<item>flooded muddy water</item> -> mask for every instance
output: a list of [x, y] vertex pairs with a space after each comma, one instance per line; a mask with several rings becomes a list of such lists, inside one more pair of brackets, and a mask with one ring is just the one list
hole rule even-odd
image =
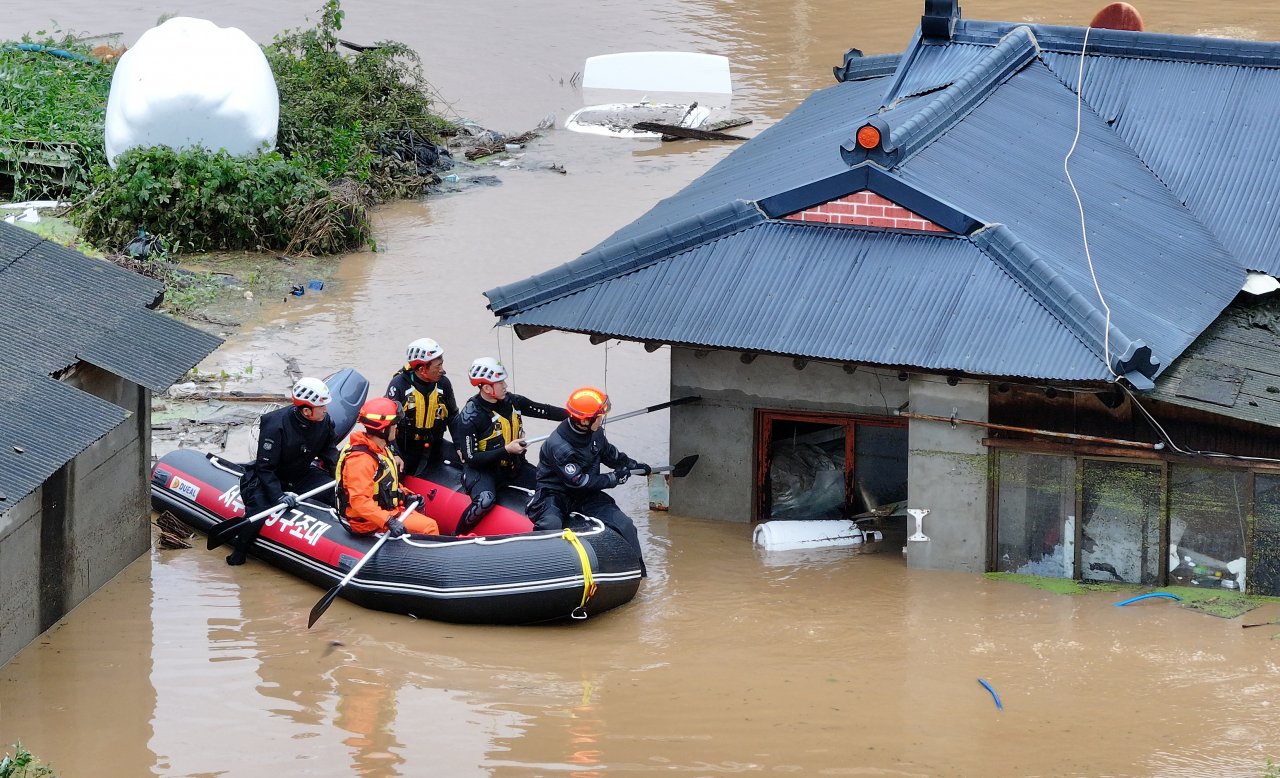
[[[151, 551], [0, 670], [0, 749], [18, 741], [70, 776], [596, 776], [657, 775], [1259, 776], [1280, 752], [1280, 627], [1242, 630], [1239, 623], [1280, 618], [1280, 605], [1226, 621], [1153, 599], [1117, 609], [1126, 591], [1062, 596], [966, 574], [907, 572], [899, 549], [762, 553], [751, 547], [749, 526], [647, 512], [642, 485], [633, 482], [620, 490], [622, 506], [638, 519], [651, 573], [634, 602], [595, 620], [550, 628], [459, 627], [362, 610], [339, 600], [310, 632], [306, 613], [323, 592], [255, 561], [234, 570], [206, 550]], [[352, 365], [381, 387], [414, 337], [438, 338], [456, 376], [477, 355], [501, 356], [514, 373], [514, 390], [553, 402], [581, 383], [604, 383], [621, 411], [667, 399], [667, 353], [553, 333], [522, 342], [495, 328], [480, 292], [571, 259], [688, 183], [733, 149], [729, 144], [628, 142], [556, 131], [529, 146], [511, 167], [459, 171], [463, 175], [495, 175], [501, 183], [385, 208], [376, 216], [379, 251], [345, 257], [323, 291], [264, 304], [201, 369], [254, 370], [237, 388], [275, 392], [287, 388], [286, 358], [313, 375]], [[774, 2], [765, 0], [470, 4], [347, 0], [344, 39], [403, 39], [421, 53], [430, 78], [453, 112], [499, 130], [519, 133], [553, 112], [561, 120], [582, 101], [570, 78], [593, 53], [683, 48], [727, 54], [734, 67], [734, 112], [753, 118], [749, 136], [777, 121], [814, 89], [832, 84], [830, 69], [850, 46], [871, 54], [902, 50], [919, 21], [920, 0]], [[1138, 4], [1150, 30], [1280, 40], [1280, 7], [1267, 0], [1215, 5], [1183, 0]], [[121, 32], [128, 43], [155, 21], [155, 12], [116, 0], [8, 7], [0, 31], [7, 38], [59, 24], [82, 33]], [[259, 42], [314, 15], [320, 0], [230, 1], [183, 6], [181, 12], [242, 28]], [[966, 17], [1085, 24], [1102, 0], [965, 1]], [[667, 452], [665, 413], [609, 427], [620, 448], [650, 462], [694, 452]], [[241, 433], [228, 444], [231, 458], [251, 457], [252, 439]], [[550, 431], [535, 419], [530, 434]]]

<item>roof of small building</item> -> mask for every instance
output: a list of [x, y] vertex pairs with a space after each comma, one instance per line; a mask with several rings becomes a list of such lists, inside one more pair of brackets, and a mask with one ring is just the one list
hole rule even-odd
[[[920, 30], [903, 55], [850, 57], [835, 71], [840, 83], [814, 94], [783, 120], [740, 147], [698, 179], [577, 259], [539, 275], [485, 292], [502, 324], [544, 327], [648, 341], [997, 376], [1076, 381], [1127, 380], [1145, 390], [1232, 303], [1250, 269], [1280, 276], [1280, 212], [1269, 205], [1280, 199], [1280, 126], [1267, 118], [1280, 97], [1280, 44], [961, 19], [956, 2], [930, 2]], [[794, 222], [788, 216], [866, 189], [941, 226], [933, 232]], [[861, 125], [879, 130], [879, 143], [864, 149], [853, 136]]]
[[94, 259], [11, 225], [0, 223], [0, 307], [5, 335], [0, 340], [0, 514], [8, 510], [72, 458], [127, 419], [130, 411], [56, 380], [55, 376], [84, 361], [153, 391], [163, 391], [220, 344], [221, 339], [152, 310], [163, 298], [163, 284], [103, 261]]

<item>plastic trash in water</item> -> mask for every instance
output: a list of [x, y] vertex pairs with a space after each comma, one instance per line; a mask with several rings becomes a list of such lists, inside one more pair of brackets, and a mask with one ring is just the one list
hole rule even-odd
[[455, 174], [449, 174], [441, 178], [442, 182], [451, 183], [458, 183], [458, 176]]
[[295, 284], [290, 291], [291, 295], [299, 297], [305, 295], [305, 287], [301, 284]]
[[308, 281], [307, 285], [307, 289], [318, 291], [323, 290], [324, 286], [323, 280], [317, 279], [313, 279]]

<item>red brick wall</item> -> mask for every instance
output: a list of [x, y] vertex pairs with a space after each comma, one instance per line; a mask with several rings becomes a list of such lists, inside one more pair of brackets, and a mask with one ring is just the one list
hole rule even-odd
[[948, 230], [893, 202], [869, 190], [865, 190], [786, 216], [786, 220], [802, 222], [865, 226], [923, 231], [948, 232]]

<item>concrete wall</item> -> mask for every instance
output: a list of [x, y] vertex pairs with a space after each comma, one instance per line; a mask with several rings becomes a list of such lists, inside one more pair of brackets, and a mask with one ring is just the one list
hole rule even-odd
[[[736, 352], [671, 349], [671, 396], [701, 395], [702, 401], [671, 409], [670, 461], [695, 453], [701, 457], [694, 473], [686, 479], [672, 479], [670, 510], [681, 515], [744, 522], [751, 521], [754, 473], [754, 416], [757, 409], [845, 413], [867, 416], [892, 416], [897, 407], [909, 401], [909, 411], [949, 418], [954, 410], [959, 418], [988, 421], [988, 384], [963, 380], [951, 387], [943, 376], [914, 376], [902, 382], [897, 371], [859, 367], [851, 373], [837, 365], [809, 363], [797, 371], [791, 358], [760, 356], [747, 365]], [[988, 453], [982, 442], [987, 433], [982, 427], [912, 419], [909, 424], [908, 507], [929, 509], [923, 528], [930, 541], [909, 543], [909, 567], [981, 572], [985, 569], [988, 534]]]
[[908, 398], [908, 383], [897, 380], [897, 372], [860, 367], [850, 373], [840, 366], [811, 362], [797, 371], [792, 359], [763, 355], [744, 365], [738, 352], [716, 351], [701, 352], [673, 347], [671, 358], [671, 396], [701, 395], [702, 401], [671, 409], [670, 456], [672, 462], [691, 453], [701, 455], [695, 473], [686, 479], [671, 479], [671, 510], [681, 515], [744, 522], [751, 521], [754, 471], [754, 416], [757, 409], [830, 412], [887, 417]]
[[0, 516], [0, 658], [1, 665], [149, 548], [150, 393], [145, 388], [83, 363], [62, 379], [67, 383], [133, 412], [129, 419], [96, 442], [45, 481], [42, 487]]
[[[923, 521], [923, 531], [929, 541], [908, 541], [908, 565], [912, 568], [942, 569], [981, 572], [985, 570], [989, 526], [988, 515], [988, 450], [981, 442], [988, 432], [983, 427], [913, 419], [909, 424], [908, 508], [929, 510]], [[950, 418], [954, 412], [958, 418], [979, 421], [988, 421], [988, 387], [986, 383], [961, 382], [952, 387], [940, 376], [913, 376], [910, 381], [910, 412]], [[914, 520], [908, 529], [914, 531]]]

